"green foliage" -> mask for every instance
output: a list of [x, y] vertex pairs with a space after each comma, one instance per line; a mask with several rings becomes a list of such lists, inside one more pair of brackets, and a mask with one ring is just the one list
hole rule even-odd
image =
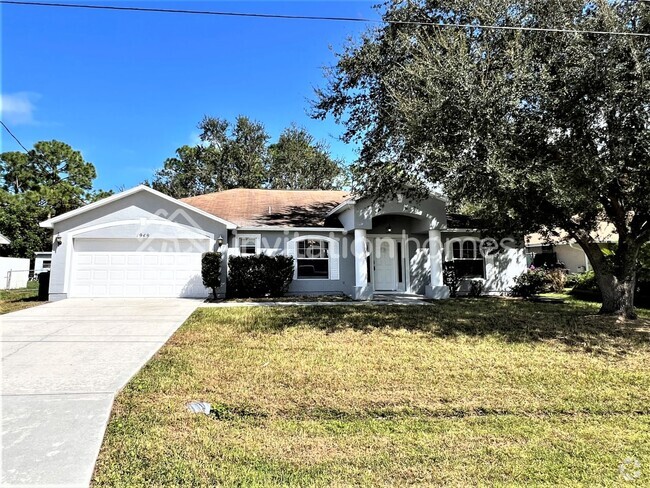
[[545, 271], [547, 272], [545, 274], [546, 283], [550, 292], [555, 293], [562, 293], [566, 285], [567, 275], [563, 269], [556, 268], [552, 268]]
[[461, 281], [457, 274], [454, 261], [446, 261], [443, 266], [443, 284], [449, 288], [451, 298], [457, 297]]
[[511, 291], [511, 295], [527, 298], [544, 292], [563, 293], [567, 282], [567, 275], [563, 269], [531, 266], [530, 268], [515, 279], [515, 284]]
[[[419, 0], [384, 3], [382, 15], [386, 21], [402, 21], [371, 28], [359, 40], [350, 42], [338, 56], [337, 65], [329, 71], [329, 85], [317, 91], [313, 115], [322, 118], [332, 115], [346, 125], [345, 140], [362, 143], [359, 160], [354, 168], [357, 190], [382, 199], [397, 195], [426, 196], [432, 187], [443, 188], [454, 204], [473, 208], [494, 234], [530, 233], [540, 230], [564, 229], [589, 253], [592, 264], [616, 290], [625, 290], [616, 284], [634, 280], [634, 258], [639, 246], [650, 237], [650, 201], [647, 190], [650, 186], [650, 82], [650, 38], [609, 35], [577, 35], [502, 29], [439, 29], [438, 23], [511, 26], [646, 33], [650, 27], [650, 5], [645, 2], [586, 2], [582, 0], [535, 0], [519, 3], [503, 0]], [[625, 240], [624, 250], [611, 261], [607, 260], [591, 235], [601, 220], [610, 221]], [[617, 300], [613, 291], [611, 307], [628, 299]], [[426, 21], [429, 25], [414, 25], [408, 21]]]
[[207, 252], [203, 254], [201, 264], [201, 270], [203, 285], [211, 289], [213, 294], [213, 298], [217, 299], [218, 289], [221, 285], [221, 270], [222, 254], [218, 252]]
[[153, 188], [176, 198], [182, 198], [235, 188], [316, 189], [337, 189], [348, 185], [348, 172], [341, 162], [332, 158], [326, 145], [317, 141], [303, 128], [292, 126], [284, 130], [276, 143], [268, 145], [269, 137], [263, 124], [240, 115], [233, 124], [223, 119], [206, 116], [199, 125], [201, 143], [195, 146], [184, 146], [176, 150], [177, 156], [165, 161], [162, 168], [156, 171], [151, 182], [144, 182]]
[[294, 261], [292, 257], [279, 255], [275, 256], [268, 256], [261, 254], [252, 256], [230, 256], [229, 261], [228, 288], [228, 296], [239, 298], [279, 297], [284, 295], [293, 279], [294, 269]]
[[162, 167], [157, 171], [153, 180], [145, 183], [155, 189], [175, 198], [181, 198], [210, 192], [215, 190], [215, 175], [204, 162], [208, 157], [209, 148], [205, 148], [201, 146], [182, 146], [176, 150], [176, 157], [166, 159]]
[[326, 190], [339, 189], [347, 184], [347, 177], [346, 170], [341, 161], [334, 160], [330, 155], [327, 147], [321, 142], [316, 141], [304, 128], [293, 125], [283, 131], [277, 143], [273, 144], [269, 147], [268, 170], [267, 178], [269, 188], [278, 189], [315, 189]]
[[483, 293], [485, 286], [484, 280], [480, 279], [472, 279], [470, 282], [470, 288], [468, 291], [468, 296], [475, 298], [480, 297]]
[[596, 281], [596, 277], [593, 271], [588, 271], [577, 276], [576, 281], [573, 287], [573, 290], [592, 291], [598, 291], [598, 286]]
[[238, 116], [233, 124], [223, 119], [206, 116], [199, 124], [201, 144], [193, 147], [184, 146], [176, 150], [177, 157], [167, 159], [162, 168], [155, 172], [152, 182], [144, 182], [153, 188], [176, 198], [186, 197], [234, 188], [259, 188], [265, 180], [265, 164], [267, 151], [266, 144], [269, 138], [263, 125], [244, 116]]
[[545, 291], [547, 285], [546, 276], [546, 271], [541, 268], [531, 268], [515, 278], [515, 283], [511, 290], [512, 296], [527, 298], [537, 295]]
[[93, 164], [84, 160], [82, 154], [63, 142], [54, 140], [37, 142], [28, 153], [14, 152], [0, 153], [0, 232], [12, 241], [10, 245], [0, 247], [0, 255], [32, 258], [34, 252], [51, 249], [51, 230], [39, 228], [39, 222], [74, 209], [107, 194], [106, 192], [93, 192], [92, 182], [96, 175]]

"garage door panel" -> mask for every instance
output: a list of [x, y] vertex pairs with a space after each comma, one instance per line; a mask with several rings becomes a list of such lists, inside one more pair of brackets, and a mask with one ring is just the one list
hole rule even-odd
[[127, 263], [127, 256], [123, 255], [111, 255], [110, 257], [110, 261], [111, 265], [123, 265]]
[[[69, 296], [74, 297], [205, 297], [208, 293], [201, 280], [201, 252], [182, 253], [129, 252], [91, 252], [86, 244], [83, 252], [73, 252], [72, 269], [70, 277]], [[129, 246], [118, 245], [117, 249]]]

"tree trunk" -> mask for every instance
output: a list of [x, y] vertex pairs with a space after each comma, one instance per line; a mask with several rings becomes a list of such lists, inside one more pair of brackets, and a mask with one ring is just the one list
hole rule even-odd
[[599, 314], [615, 314], [630, 319], [636, 319], [637, 315], [634, 306], [634, 298], [636, 285], [637, 261], [640, 244], [630, 239], [619, 239], [619, 243], [615, 253], [606, 256], [598, 244], [584, 240], [578, 241], [590, 260], [602, 297], [602, 304]]
[[634, 295], [636, 284], [635, 276], [631, 278], [620, 280], [612, 274], [596, 274], [597, 280], [602, 296], [602, 305], [599, 314], [615, 314], [630, 319], [636, 319], [637, 317], [634, 305]]

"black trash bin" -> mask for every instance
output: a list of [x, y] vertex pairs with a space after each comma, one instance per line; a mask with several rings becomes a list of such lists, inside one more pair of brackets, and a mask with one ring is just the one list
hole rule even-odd
[[49, 297], [50, 270], [46, 272], [43, 272], [38, 275], [39, 288], [38, 289], [38, 297], [39, 301], [47, 301]]

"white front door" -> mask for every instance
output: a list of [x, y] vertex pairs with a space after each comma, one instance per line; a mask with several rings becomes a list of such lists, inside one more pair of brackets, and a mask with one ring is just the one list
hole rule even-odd
[[376, 291], [397, 291], [397, 257], [395, 241], [391, 239], [380, 239], [375, 247], [374, 262], [374, 287]]

